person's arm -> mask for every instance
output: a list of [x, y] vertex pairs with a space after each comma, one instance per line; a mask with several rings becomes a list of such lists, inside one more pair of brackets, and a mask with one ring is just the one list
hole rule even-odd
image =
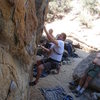
[[40, 47], [44, 50], [49, 54], [51, 53], [51, 50], [46, 48], [45, 47], [41, 45]]
[[54, 38], [51, 34], [48, 33], [45, 26], [44, 27], [44, 31], [46, 34], [48, 39], [53, 43], [58, 46], [58, 41], [55, 39]]

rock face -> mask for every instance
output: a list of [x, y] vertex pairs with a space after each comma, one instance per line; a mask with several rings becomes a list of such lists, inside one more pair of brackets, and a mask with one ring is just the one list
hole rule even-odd
[[[87, 70], [89, 66], [89, 65], [95, 57], [96, 55], [96, 53], [91, 53], [88, 57], [78, 64], [76, 68], [74, 70], [73, 74], [73, 78], [76, 79], [81, 78]], [[97, 77], [92, 80], [92, 82], [90, 82], [89, 86], [90, 88], [95, 90], [100, 91], [100, 76], [98, 75]]]
[[[30, 69], [31, 71], [32, 64], [36, 60], [33, 58], [35, 58], [37, 47], [37, 45], [42, 34], [43, 28], [43, 26], [47, 10], [48, 4], [48, 0], [0, 0], [0, 81], [1, 79], [0, 86], [0, 100], [27, 100], [28, 98], [28, 89], [29, 73]], [[12, 85], [12, 81], [13, 81], [15, 86]]]

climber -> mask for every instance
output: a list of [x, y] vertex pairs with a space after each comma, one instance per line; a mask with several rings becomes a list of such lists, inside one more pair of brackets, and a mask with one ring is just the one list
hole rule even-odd
[[55, 69], [53, 68], [57, 69], [57, 73], [59, 73], [60, 68], [59, 67], [59, 63], [61, 62], [63, 53], [64, 51], [64, 42], [66, 38], [66, 34], [65, 33], [61, 33], [57, 38], [57, 39], [54, 38], [52, 34], [53, 32], [52, 28], [51, 30], [50, 28], [49, 32], [47, 31], [45, 27], [44, 28], [44, 32], [45, 32], [48, 39], [51, 43], [52, 45], [50, 49], [44, 48], [46, 47], [41, 46], [47, 53], [48, 51], [49, 56], [46, 60], [42, 59], [43, 60], [39, 61], [39, 63], [37, 67], [37, 75], [35, 81], [31, 82], [29, 82], [29, 85], [32, 86], [37, 84], [41, 74], [44, 69], [46, 70]]

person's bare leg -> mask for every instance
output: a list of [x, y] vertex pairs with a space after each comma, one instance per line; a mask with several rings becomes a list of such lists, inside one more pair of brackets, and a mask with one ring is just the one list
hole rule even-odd
[[42, 64], [38, 66], [37, 69], [37, 74], [35, 82], [34, 80], [35, 83], [36, 85], [38, 81], [42, 72], [44, 68], [43, 64]]
[[38, 81], [43, 70], [44, 68], [42, 63], [41, 65], [37, 66], [37, 73], [36, 80], [32, 82], [29, 82], [29, 85], [32, 86], [36, 85]]
[[59, 74], [60, 70], [60, 68], [59, 68], [56, 70], [56, 74]]
[[86, 79], [87, 75], [85, 75], [80, 79], [79, 84], [76, 88], [76, 91], [75, 92], [81, 91], [80, 90], [82, 87]]
[[92, 79], [92, 77], [90, 76], [88, 76], [83, 87], [83, 88], [87, 88], [89, 83]]
[[81, 87], [82, 87], [87, 77], [87, 75], [85, 75], [80, 79], [79, 84]]
[[[80, 89], [75, 96], [78, 97], [82, 95], [85, 90], [88, 86], [89, 83], [92, 79], [92, 77], [88, 76], [87, 77], [83, 86], [83, 87], [80, 88]], [[82, 82], [83, 82], [83, 81], [82, 80]], [[80, 85], [83, 83], [79, 82], [82, 83]]]
[[80, 91], [81, 95], [83, 93], [88, 86], [89, 83], [92, 79], [91, 75], [90, 77], [89, 75], [86, 79], [86, 80], [83, 86]]

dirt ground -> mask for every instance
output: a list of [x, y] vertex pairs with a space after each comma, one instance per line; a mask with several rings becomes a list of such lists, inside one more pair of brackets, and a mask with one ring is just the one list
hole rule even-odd
[[[69, 86], [69, 83], [72, 79], [72, 74], [74, 69], [80, 61], [81, 61], [86, 58], [86, 57], [90, 54], [86, 52], [79, 49], [77, 49], [76, 52], [79, 56], [79, 58], [68, 58], [70, 59], [70, 63], [68, 63], [64, 65], [61, 66], [61, 69], [59, 74], [55, 75], [51, 74], [44, 78], [40, 78], [39, 83], [35, 86], [31, 87], [30, 92], [30, 100], [45, 100], [39, 89], [42, 88], [50, 88], [54, 87], [59, 86], [63, 87], [67, 94], [70, 94], [74, 99], [75, 100], [88, 100], [84, 95], [80, 97], [81, 98], [76, 98], [71, 92], [71, 91], [68, 86]], [[32, 79], [35, 80], [35, 78]], [[84, 99], [83, 97], [84, 96]]]

